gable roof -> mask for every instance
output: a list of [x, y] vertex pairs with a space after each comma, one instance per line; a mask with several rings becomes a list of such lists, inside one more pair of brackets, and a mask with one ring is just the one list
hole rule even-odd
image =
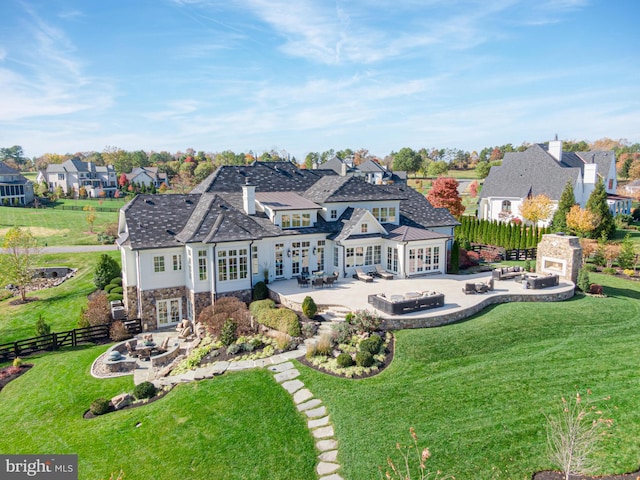
[[321, 206], [293, 192], [257, 192], [255, 197], [258, 202], [274, 211], [285, 210], [295, 210], [322, 209]]
[[[0, 162], [0, 180], [4, 185], [10, 184], [17, 185], [26, 184], [31, 182], [17, 170], [9, 166], [5, 162]], [[5, 176], [11, 176], [17, 178], [10, 180], [5, 180], [3, 177]]]
[[522, 198], [543, 194], [555, 201], [559, 200], [568, 180], [575, 184], [582, 170], [578, 167], [567, 166], [557, 162], [541, 145], [535, 144], [523, 152], [509, 152], [505, 154], [502, 165], [492, 167], [483, 185], [480, 198], [497, 197]]

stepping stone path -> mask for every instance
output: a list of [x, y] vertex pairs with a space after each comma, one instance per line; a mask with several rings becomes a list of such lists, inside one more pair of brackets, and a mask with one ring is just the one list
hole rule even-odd
[[316, 440], [316, 447], [319, 452], [316, 471], [320, 480], [343, 480], [341, 476], [336, 473], [342, 466], [337, 462], [338, 444], [335, 438], [334, 429], [326, 409], [321, 400], [314, 397], [311, 391], [305, 387], [304, 383], [297, 378], [300, 374], [291, 361], [266, 367], [274, 373], [274, 378], [287, 392], [291, 394], [298, 411], [303, 412], [307, 418], [307, 426]]

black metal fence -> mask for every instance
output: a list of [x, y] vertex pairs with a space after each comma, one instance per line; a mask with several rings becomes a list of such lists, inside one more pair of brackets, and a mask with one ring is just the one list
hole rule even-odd
[[[109, 338], [109, 332], [111, 324], [91, 326], [60, 332], [56, 332], [41, 336], [0, 344], [0, 362], [9, 361], [19, 356], [24, 357], [38, 352], [47, 351], [53, 351], [64, 347], [73, 346], [84, 343], [90, 343], [104, 340]], [[140, 319], [124, 320], [123, 322], [128, 332], [133, 335], [142, 332], [142, 324]]]
[[490, 245], [476, 244], [471, 244], [470, 250], [475, 252], [482, 256], [484, 252], [489, 252], [497, 255], [499, 260], [517, 261], [534, 260], [537, 258], [537, 248], [515, 249], [508, 250], [503, 248]]

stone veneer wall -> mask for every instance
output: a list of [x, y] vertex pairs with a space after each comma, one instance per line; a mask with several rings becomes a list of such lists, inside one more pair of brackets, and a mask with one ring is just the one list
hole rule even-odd
[[[561, 279], [569, 280], [575, 284], [577, 281], [578, 271], [581, 267], [582, 263], [582, 249], [578, 237], [565, 235], [551, 234], [544, 234], [537, 248], [536, 273], [558, 273]], [[557, 268], [545, 268], [545, 263], [554, 260], [560, 260], [556, 263], [563, 263], [562, 271]]]
[[233, 296], [238, 298], [244, 302], [248, 304], [252, 301], [252, 289], [243, 289], [245, 290], [240, 290], [221, 293], [216, 294], [216, 299], [218, 299], [229, 296]]
[[126, 311], [129, 318], [133, 318], [137, 317], [138, 309], [137, 292], [137, 288], [134, 286], [125, 286], [123, 290], [123, 302]]
[[192, 294], [192, 303], [194, 310], [194, 317], [192, 320], [195, 322], [198, 318], [203, 309], [204, 309], [212, 304], [212, 297], [211, 292], [200, 292]]
[[[156, 305], [155, 301], [169, 299], [185, 297], [186, 299], [187, 292], [185, 287], [174, 287], [170, 288], [158, 289], [141, 292], [142, 302], [142, 309], [141, 316], [142, 326], [144, 331], [153, 330], [158, 329], [156, 311]], [[186, 318], [186, 313], [187, 306], [185, 300], [182, 303], [182, 312], [180, 312], [180, 318]]]

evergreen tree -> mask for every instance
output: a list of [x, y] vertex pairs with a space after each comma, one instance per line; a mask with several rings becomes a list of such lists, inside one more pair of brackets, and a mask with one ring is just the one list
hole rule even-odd
[[554, 213], [551, 224], [551, 228], [556, 232], [567, 232], [566, 216], [572, 206], [576, 204], [572, 182], [568, 181], [561, 195], [557, 209]]
[[599, 179], [586, 204], [586, 209], [592, 212], [596, 217], [596, 227], [591, 233], [591, 238], [599, 238], [604, 234], [608, 240], [615, 234], [616, 228], [612, 214], [607, 203], [607, 196], [602, 179]]
[[102, 289], [115, 278], [121, 277], [121, 269], [119, 264], [114, 258], [107, 254], [102, 254], [94, 271], [94, 283], [98, 289]]
[[578, 270], [577, 286], [580, 290], [584, 292], [588, 292], [590, 288], [590, 281], [587, 269], [583, 268], [582, 268]]
[[456, 274], [458, 273], [460, 260], [459, 257], [460, 253], [460, 249], [459, 244], [457, 240], [455, 240], [452, 245], [451, 252], [449, 267], [449, 273]]
[[629, 233], [627, 233], [624, 238], [617, 261], [620, 268], [627, 269], [631, 269], [634, 267], [635, 259], [634, 243], [631, 238]]

